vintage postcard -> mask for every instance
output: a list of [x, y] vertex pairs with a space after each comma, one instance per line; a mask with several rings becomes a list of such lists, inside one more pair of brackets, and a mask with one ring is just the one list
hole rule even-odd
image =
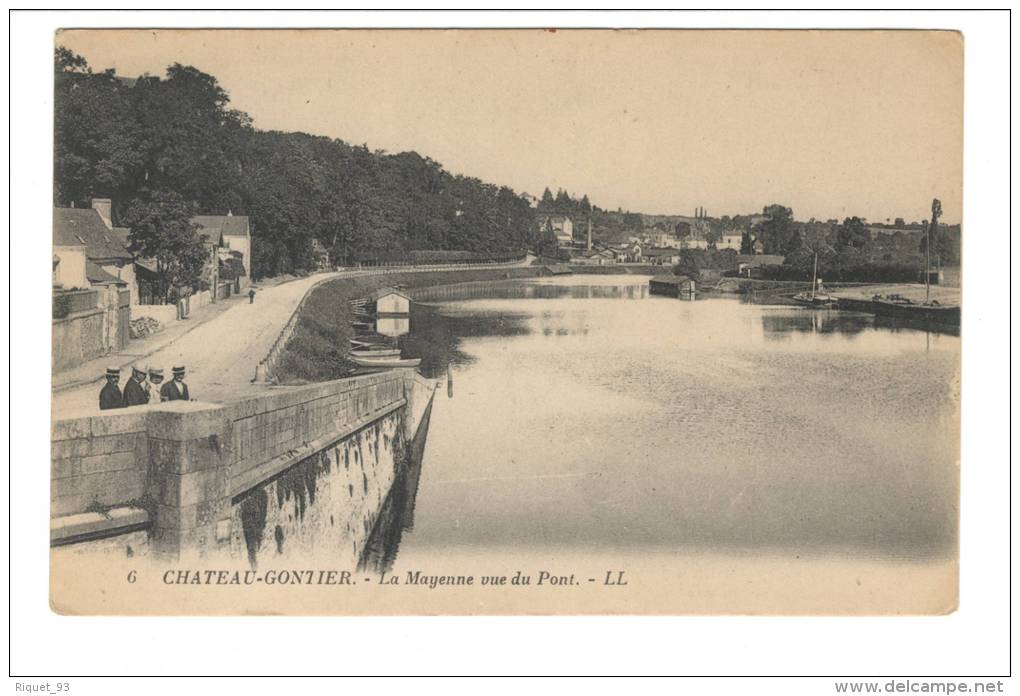
[[943, 614], [957, 608], [960, 457], [963, 37], [950, 31], [65, 29], [55, 35], [50, 593], [52, 610], [68, 614]]

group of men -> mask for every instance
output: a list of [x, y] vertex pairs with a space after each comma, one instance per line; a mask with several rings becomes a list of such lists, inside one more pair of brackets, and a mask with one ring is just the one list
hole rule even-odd
[[184, 381], [185, 373], [185, 366], [176, 366], [172, 368], [172, 380], [164, 384], [164, 373], [162, 368], [143, 368], [136, 365], [132, 367], [132, 374], [125, 385], [123, 391], [119, 388], [120, 369], [112, 366], [106, 370], [106, 382], [99, 395], [99, 406], [101, 410], [114, 409], [177, 400], [190, 400], [188, 388]]

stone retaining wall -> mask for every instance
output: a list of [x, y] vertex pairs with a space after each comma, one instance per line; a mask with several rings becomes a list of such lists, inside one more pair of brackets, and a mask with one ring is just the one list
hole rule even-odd
[[[171, 558], [214, 555], [249, 556], [250, 561], [276, 546], [255, 544], [254, 556], [250, 550], [252, 536], [245, 537], [245, 511], [263, 497], [279, 497], [277, 506], [265, 509], [274, 537], [279, 526], [287, 539], [302, 539], [303, 547], [326, 537], [325, 519], [342, 520], [344, 531], [371, 525], [388, 491], [403, 443], [413, 436], [434, 391], [434, 384], [408, 369], [306, 386], [267, 390], [265, 394], [223, 404], [178, 401], [104, 413], [96, 416], [54, 421], [52, 435], [51, 543], [64, 549], [118, 535], [118, 526], [109, 519], [130, 520], [131, 533], [136, 535], [140, 517], [148, 521], [149, 546], [154, 555]], [[304, 486], [302, 510], [314, 502], [315, 491], [332, 491], [319, 497], [316, 511], [300, 529], [278, 515], [294, 515], [298, 485]], [[346, 479], [361, 476], [361, 487]], [[332, 477], [317, 482], [324, 473]]]

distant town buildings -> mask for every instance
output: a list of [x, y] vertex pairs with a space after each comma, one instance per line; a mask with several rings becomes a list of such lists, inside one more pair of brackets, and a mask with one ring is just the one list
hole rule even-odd
[[561, 246], [569, 246], [573, 241], [573, 223], [571, 219], [564, 215], [549, 215], [542, 220], [541, 225], [543, 229], [550, 228]]
[[680, 250], [673, 248], [650, 247], [642, 249], [642, 260], [647, 263], [658, 265], [674, 265], [680, 262]]
[[246, 287], [250, 284], [251, 234], [249, 216], [234, 216], [229, 210], [227, 215], [200, 215], [192, 217], [191, 221], [198, 226], [198, 234], [207, 236], [207, 243], [214, 247], [217, 264], [231, 257], [231, 251], [240, 253], [241, 273], [239, 287]]

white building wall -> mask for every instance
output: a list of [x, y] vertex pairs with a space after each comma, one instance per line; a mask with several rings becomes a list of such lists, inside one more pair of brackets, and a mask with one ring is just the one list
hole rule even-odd
[[54, 255], [60, 260], [54, 272], [53, 284], [58, 285], [65, 289], [78, 288], [88, 289], [90, 285], [87, 279], [85, 246], [66, 247], [58, 246], [53, 249]]
[[409, 310], [410, 300], [397, 294], [391, 294], [379, 298], [376, 303], [376, 309], [377, 313], [390, 314], [409, 314]]

